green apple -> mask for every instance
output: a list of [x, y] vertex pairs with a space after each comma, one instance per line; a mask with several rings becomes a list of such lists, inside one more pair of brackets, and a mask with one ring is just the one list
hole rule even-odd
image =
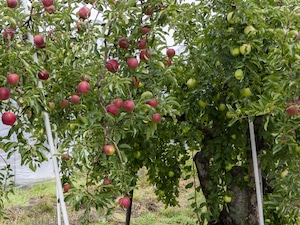
[[229, 196], [225, 195], [224, 198], [224, 202], [226, 203], [230, 203], [232, 200], [233, 199]]
[[175, 173], [173, 171], [169, 171], [168, 174], [169, 177], [171, 178], [175, 176]]
[[232, 134], [231, 137], [233, 140], [236, 140], [237, 137], [236, 134]]
[[229, 12], [227, 15], [227, 21], [231, 24], [235, 24], [236, 21], [235, 20], [233, 17], [234, 16], [234, 12]]
[[234, 117], [234, 114], [229, 111], [227, 111], [226, 114], [226, 118], [230, 119]]
[[141, 152], [139, 151], [137, 151], [135, 155], [135, 158], [138, 159], [141, 157]]
[[282, 177], [280, 178], [285, 178], [287, 176], [288, 172], [287, 168], [286, 170], [282, 171], [280, 175]]
[[199, 100], [198, 103], [200, 107], [205, 108], [207, 106], [207, 102], [202, 101], [204, 100]]
[[243, 74], [243, 70], [241, 69], [237, 69], [234, 74], [234, 75], [237, 80], [242, 80], [244, 76]]
[[241, 54], [244, 55], [249, 55], [251, 51], [251, 45], [249, 44], [244, 44], [242, 45], [241, 45], [239, 49]]
[[225, 111], [226, 109], [226, 105], [223, 103], [221, 103], [218, 108], [220, 112], [221, 111]]
[[239, 55], [240, 53], [240, 49], [241, 48], [238, 47], [230, 49], [230, 51], [231, 55], [235, 57]]
[[256, 30], [252, 25], [249, 25], [244, 28], [244, 33], [246, 36], [249, 35], [255, 34]]
[[300, 152], [300, 146], [296, 146], [295, 149], [296, 152]]
[[225, 169], [227, 172], [231, 170], [233, 166], [232, 164], [227, 164], [225, 167]]
[[243, 88], [241, 91], [242, 96], [247, 98], [247, 97], [251, 96], [252, 93], [250, 88]]
[[217, 67], [221, 65], [221, 63], [218, 59], [215, 64], [216, 68]]
[[165, 192], [162, 190], [158, 190], [157, 194], [160, 196], [164, 196]]
[[188, 88], [192, 89], [196, 87], [197, 83], [197, 81], [193, 78], [191, 78], [187, 81], [186, 85], [187, 83]]

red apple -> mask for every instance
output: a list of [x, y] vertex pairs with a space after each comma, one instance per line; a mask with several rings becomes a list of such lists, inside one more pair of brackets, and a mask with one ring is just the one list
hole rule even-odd
[[12, 73], [8, 75], [7, 78], [7, 83], [11, 85], [17, 85], [19, 81], [19, 75], [14, 73]]
[[42, 4], [45, 6], [49, 6], [54, 4], [54, 0], [42, 0]]
[[116, 116], [117, 115], [119, 110], [117, 106], [113, 104], [109, 104], [111, 105], [106, 106], [106, 111], [114, 116]]
[[70, 102], [73, 104], [78, 104], [80, 101], [80, 96], [76, 95], [78, 94], [73, 94], [70, 98]]
[[116, 98], [118, 99], [113, 100], [113, 106], [114, 104], [117, 108], [121, 108], [123, 105], [123, 100], [120, 98]]
[[10, 8], [16, 8], [16, 7], [18, 4], [18, 0], [7, 0], [7, 6]]
[[136, 69], [137, 68], [139, 63], [138, 64], [138, 60], [134, 57], [130, 58], [127, 59], [127, 64], [129, 68], [134, 69]]
[[286, 109], [287, 114], [292, 115], [297, 115], [299, 111], [297, 106], [292, 106]]
[[137, 41], [137, 45], [138, 49], [145, 49], [147, 45], [147, 40], [145, 39], [141, 39]]
[[118, 61], [114, 59], [111, 59], [107, 61], [105, 67], [106, 65], [107, 70], [113, 73], [115, 73], [117, 70], [119, 66]]
[[103, 150], [104, 154], [108, 155], [109, 156], [113, 155], [115, 151], [115, 149], [114, 145], [105, 145], [104, 147], [103, 145]]
[[146, 101], [146, 105], [147, 104], [155, 108], [155, 106], [156, 108], [158, 104], [158, 100], [156, 99], [153, 99]]
[[108, 185], [111, 184], [111, 180], [110, 179], [106, 177], [105, 179], [104, 177], [103, 183], [104, 185]]
[[145, 14], [148, 15], [152, 15], [153, 13], [153, 11], [151, 5], [148, 5], [145, 11]]
[[91, 13], [89, 8], [85, 6], [83, 6], [83, 7], [79, 9], [78, 14], [79, 18], [84, 19], [85, 19], [89, 18]]
[[33, 40], [36, 47], [39, 48], [44, 48], [45, 46], [45, 41], [43, 36], [41, 35], [35, 35], [34, 38], [34, 40]]
[[133, 111], [133, 110], [135, 106], [135, 105], [134, 101], [130, 100], [126, 100], [123, 104], [123, 107], [125, 111]]
[[130, 198], [126, 197], [123, 197], [119, 199], [118, 202], [121, 207], [126, 208], [126, 209], [130, 207], [131, 203], [131, 202]]
[[122, 37], [124, 38], [120, 38], [118, 42], [118, 43], [120, 47], [120, 48], [127, 49], [129, 48], [129, 42], [128, 38]]
[[60, 103], [59, 101], [59, 106], [62, 108], [67, 108], [69, 105], [69, 101], [67, 99], [63, 99]]
[[49, 77], [49, 73], [47, 71], [43, 70], [41, 70], [38, 74], [38, 78], [42, 80], [47, 80]]
[[15, 29], [9, 28], [10, 29], [5, 29], [3, 33], [3, 36], [5, 40], [12, 40], [14, 37], [14, 35], [16, 31]]
[[45, 5], [44, 10], [50, 14], [53, 14], [55, 9], [54, 5], [49, 5], [51, 6], [46, 6]]
[[151, 58], [151, 51], [149, 50], [142, 50], [140, 53], [140, 57], [141, 61], [146, 62]]
[[79, 93], [84, 93], [82, 94], [89, 92], [90, 88], [90, 84], [86, 81], [82, 81], [78, 84], [77, 89]]
[[168, 49], [167, 49], [166, 53], [169, 58], [170, 58], [174, 57], [176, 53], [174, 49], [170, 48]]
[[8, 88], [2, 87], [0, 89], [0, 100], [5, 100], [9, 99], [10, 95], [10, 90]]
[[71, 187], [71, 184], [67, 183], [66, 182], [63, 186], [63, 189], [65, 193], [67, 193]]
[[145, 26], [141, 28], [141, 33], [144, 35], [150, 33], [151, 29], [148, 27]]
[[12, 126], [15, 122], [16, 120], [16, 115], [14, 113], [10, 112], [4, 112], [2, 115], [2, 122], [3, 124]]
[[161, 120], [161, 115], [158, 113], [156, 113], [152, 115], [152, 122], [155, 123], [159, 123]]

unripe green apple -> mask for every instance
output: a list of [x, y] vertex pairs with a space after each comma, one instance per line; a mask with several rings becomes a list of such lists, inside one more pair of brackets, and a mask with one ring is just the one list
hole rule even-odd
[[197, 81], [193, 78], [191, 78], [187, 81], [186, 85], [187, 83], [188, 88], [192, 89], [196, 87], [197, 83]]
[[285, 178], [287, 176], [288, 172], [287, 168], [286, 170], [282, 171], [280, 175], [282, 177], [280, 178]]
[[224, 198], [224, 202], [226, 203], [230, 203], [232, 200], [233, 199], [229, 196], [225, 195]]
[[247, 98], [247, 97], [251, 96], [252, 93], [250, 88], [243, 88], [241, 91], [242, 96]]
[[168, 174], [168, 175], [170, 178], [175, 176], [175, 173], [173, 171], [169, 171]]
[[237, 69], [234, 74], [234, 75], [237, 80], [242, 80], [244, 76], [243, 74], [243, 70], [241, 69]]
[[204, 100], [199, 100], [198, 103], [200, 107], [205, 108], [207, 106], [207, 102], [202, 101]]
[[243, 44], [239, 49], [241, 54], [244, 55], [249, 55], [251, 51], [251, 45], [249, 44]]
[[135, 155], [135, 158], [138, 159], [141, 157], [141, 152], [139, 151], [137, 151]]
[[255, 34], [256, 30], [252, 25], [249, 25], [245, 27], [244, 29], [244, 33], [247, 37], [248, 33], [250, 35]]
[[220, 112], [221, 111], [225, 111], [226, 109], [226, 105], [223, 103], [221, 103], [218, 108]]
[[295, 149], [296, 152], [300, 152], [300, 146], [296, 146]]
[[233, 166], [232, 164], [227, 164], [225, 167], [225, 169], [227, 172], [231, 170]]
[[240, 49], [238, 47], [230, 49], [230, 51], [231, 55], [235, 57], [239, 55], [240, 53]]
[[233, 140], [236, 140], [237, 137], [236, 134], [232, 134], [231, 137]]

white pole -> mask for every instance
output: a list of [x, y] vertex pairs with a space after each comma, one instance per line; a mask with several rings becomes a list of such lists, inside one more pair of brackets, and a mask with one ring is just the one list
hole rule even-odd
[[249, 120], [249, 126], [251, 145], [252, 153], [253, 165], [254, 169], [255, 183], [257, 199], [259, 218], [259, 223], [260, 225], [264, 225], [263, 209], [262, 202], [262, 195], [260, 185], [259, 172], [257, 156], [256, 145], [255, 138], [254, 127], [253, 122]]
[[57, 189], [62, 188], [57, 185], [56, 186], [56, 191], [57, 199], [56, 197], [57, 204], [56, 202], [57, 206], [57, 225], [61, 225], [61, 211], [60, 206], [59, 199], [58, 195], [59, 197], [59, 190]]
[[[44, 120], [47, 136], [50, 151], [54, 169], [56, 180], [57, 189], [58, 193], [59, 199], [58, 198], [60, 204], [63, 216], [64, 221], [64, 225], [69, 225], [69, 223], [66, 206], [65, 203], [64, 198], [61, 181], [60, 178], [59, 169], [57, 161], [55, 154], [57, 153], [57, 149], [54, 147], [54, 143], [51, 129], [49, 116], [47, 112], [43, 112]], [[27, 4], [27, 0], [22, 0], [22, 2], [24, 9], [25, 14], [29, 15], [29, 12]], [[33, 45], [33, 36], [28, 32], [27, 34], [30, 41]], [[35, 62], [38, 62], [37, 55], [35, 54], [34, 53], [33, 58]], [[42, 83], [40, 82], [38, 83], [39, 87], [42, 87]], [[60, 215], [57, 216], [60, 217]]]

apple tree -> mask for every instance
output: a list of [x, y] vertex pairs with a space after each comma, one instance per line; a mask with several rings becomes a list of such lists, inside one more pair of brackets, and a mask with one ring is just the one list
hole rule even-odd
[[[165, 27], [176, 13], [176, 0], [164, 4], [160, 1], [124, 1], [102, 0], [86, 2], [45, 0], [28, 2], [28, 9], [18, 1], [10, 0], [1, 3], [0, 13], [1, 35], [1, 78], [0, 101], [2, 112], [2, 122], [11, 128], [8, 135], [1, 138], [1, 148], [10, 155], [17, 151], [22, 156], [22, 164], [27, 165], [34, 171], [47, 158], [42, 150], [47, 150], [47, 135], [44, 126], [45, 115], [49, 115], [52, 130], [58, 152], [56, 156], [59, 160], [63, 187], [68, 202], [77, 210], [84, 206], [85, 212], [82, 223], [88, 224], [90, 209], [95, 208], [100, 212], [109, 214], [118, 204], [125, 208], [130, 207], [129, 199], [138, 179], [137, 172], [143, 166], [149, 170], [149, 179], [157, 188], [156, 192], [166, 205], [176, 205], [178, 193], [179, 178], [181, 174], [180, 168], [188, 158], [182, 143], [172, 142], [174, 135], [170, 130], [176, 130], [176, 122], [181, 111], [172, 89], [178, 87], [174, 75], [179, 71], [172, 63], [175, 51], [167, 46]], [[165, 146], [165, 140], [169, 143], [168, 148], [158, 150], [158, 146]], [[78, 176], [84, 178], [84, 182], [77, 182]], [[13, 136], [17, 138], [17, 142], [11, 140]], [[160, 138], [159, 129], [164, 136]]]
[[261, 187], [263, 194], [265, 224], [297, 224], [299, 212], [299, 140], [298, 135], [299, 131], [299, 23], [300, 9], [297, 1], [203, 1], [182, 5], [176, 18], [170, 26], [176, 30], [174, 37], [178, 44], [184, 44], [186, 48], [181, 60], [176, 66], [181, 67], [183, 76], [177, 76], [179, 87], [173, 90], [182, 106], [183, 113], [177, 128], [183, 132], [178, 136], [179, 141], [185, 140], [189, 149], [200, 150], [194, 156], [201, 188], [206, 201], [195, 207], [200, 212], [203, 222], [205, 218], [211, 224], [259, 224], [249, 132], [249, 121], [253, 121], [255, 130], [257, 152], [261, 175]]

